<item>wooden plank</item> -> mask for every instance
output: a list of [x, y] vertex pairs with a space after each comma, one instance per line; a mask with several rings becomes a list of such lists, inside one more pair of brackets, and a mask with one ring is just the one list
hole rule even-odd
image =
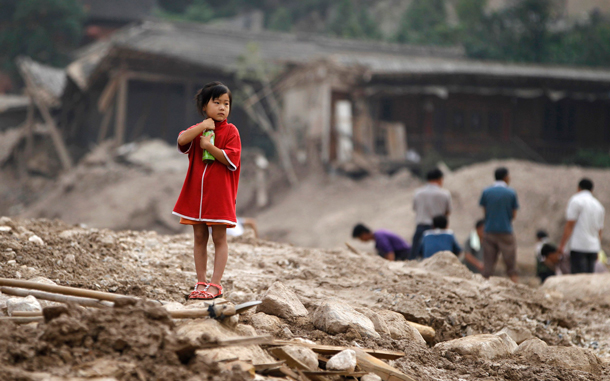
[[375, 373], [384, 381], [416, 381], [412, 377], [401, 372], [397, 369], [372, 356], [359, 348], [352, 348], [356, 353], [357, 363], [360, 368], [367, 372]]
[[328, 381], [327, 377], [316, 375], [307, 376], [303, 375], [302, 371], [313, 371], [309, 367], [296, 358], [287, 353], [282, 347], [277, 347], [269, 350], [271, 354], [280, 360], [284, 360], [289, 367], [296, 369], [298, 374], [303, 376], [303, 378], [308, 379], [315, 381]]
[[[334, 346], [314, 344], [290, 341], [278, 340], [273, 341], [273, 345], [281, 346], [286, 345], [296, 345], [305, 346], [313, 350], [314, 352], [325, 355], [333, 355], [338, 353], [346, 349], [353, 349], [348, 347]], [[394, 360], [405, 356], [404, 352], [360, 348], [365, 352], [379, 359]]]
[[[59, 294], [85, 297], [102, 300], [113, 301], [126, 298], [139, 299], [134, 297], [118, 294], [84, 289], [62, 286], [46, 284], [28, 281], [4, 278], [0, 278], [0, 286], [4, 286], [13, 287], [46, 291]], [[159, 303], [158, 301], [148, 300]]]
[[117, 146], [124, 145], [127, 114], [128, 90], [128, 81], [127, 76], [123, 73], [118, 75], [117, 81], [119, 81], [118, 94], [116, 98], [116, 104], [115, 125], [115, 142]]
[[435, 330], [431, 327], [413, 322], [409, 321], [407, 321], [412, 327], [416, 328], [428, 344], [435, 340]]
[[110, 123], [112, 119], [112, 117], [114, 110], [114, 105], [111, 105], [105, 112], [98, 132], [98, 136], [97, 140], [98, 144], [102, 143], [105, 140], [108, 133]]
[[112, 303], [105, 301], [101, 301], [97, 299], [69, 296], [65, 295], [40, 291], [7, 287], [0, 287], [0, 291], [5, 294], [24, 297], [31, 295], [39, 299], [65, 303], [72, 302], [80, 305], [99, 308], [108, 307], [113, 307]]
[[119, 77], [112, 77], [108, 82], [106, 86], [102, 92], [98, 100], [97, 106], [100, 113], [103, 113], [107, 111], [109, 107], [111, 107], [117, 91], [119, 86]]
[[257, 345], [268, 344], [273, 341], [273, 337], [270, 335], [265, 335], [261, 336], [255, 336], [241, 337], [226, 339], [217, 340], [206, 343], [201, 344], [197, 349], [211, 349], [224, 347], [239, 346]]
[[44, 319], [41, 315], [41, 317], [0, 317], [0, 322], [5, 321], [12, 322], [16, 324], [24, 324], [35, 323], [39, 323], [44, 321]]

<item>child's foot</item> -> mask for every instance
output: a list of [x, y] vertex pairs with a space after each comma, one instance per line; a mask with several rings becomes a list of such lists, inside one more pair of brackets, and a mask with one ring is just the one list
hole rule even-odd
[[210, 283], [208, 283], [203, 292], [207, 294], [208, 298], [209, 299], [213, 299], [218, 298], [223, 296], [223, 289], [221, 285]]
[[207, 289], [210, 285], [206, 282], [197, 282], [195, 286], [193, 291], [191, 292], [189, 296], [189, 300], [204, 299], [209, 299]]

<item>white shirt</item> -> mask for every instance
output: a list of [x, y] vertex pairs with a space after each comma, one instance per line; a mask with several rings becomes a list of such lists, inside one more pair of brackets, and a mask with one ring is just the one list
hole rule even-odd
[[413, 209], [416, 213], [416, 224], [432, 225], [433, 218], [439, 215], [443, 215], [444, 216], [451, 212], [452, 205], [450, 192], [432, 183], [428, 183], [427, 185], [418, 189], [415, 194], [413, 200]]
[[570, 241], [570, 250], [589, 253], [598, 253], [601, 249], [599, 237], [599, 232], [604, 226], [605, 209], [598, 200], [594, 198], [590, 191], [583, 190], [571, 197], [567, 206], [566, 217], [567, 221], [576, 221]]

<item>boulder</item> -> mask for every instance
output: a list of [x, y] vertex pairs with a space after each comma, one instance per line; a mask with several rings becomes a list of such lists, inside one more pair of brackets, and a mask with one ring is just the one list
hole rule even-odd
[[431, 257], [423, 260], [420, 265], [420, 267], [429, 271], [439, 273], [448, 276], [472, 280], [475, 276], [459, 259], [456, 255], [449, 251], [443, 251], [435, 254]]
[[293, 345], [284, 346], [280, 348], [291, 357], [299, 361], [309, 368], [312, 372], [318, 370], [318, 355], [309, 348], [303, 346]]
[[574, 300], [579, 300], [596, 303], [610, 303], [610, 273], [605, 273], [601, 274], [577, 274], [565, 275], [554, 277], [549, 277], [540, 288], [546, 291], [552, 291], [559, 292], [563, 295], [565, 299]]
[[28, 241], [34, 243], [38, 245], [43, 246], [45, 245], [45, 243], [40, 237], [36, 235], [33, 235], [28, 238]]
[[357, 364], [356, 354], [354, 350], [350, 349], [346, 349], [338, 353], [330, 358], [326, 365], [326, 369], [330, 370], [353, 372]]
[[510, 338], [507, 334], [501, 335], [481, 334], [460, 338], [445, 342], [438, 343], [434, 348], [440, 351], [442, 355], [449, 351], [462, 355], [472, 356], [478, 358], [489, 360], [508, 355], [512, 353], [512, 349], [516, 347], [516, 343], [510, 342]]
[[383, 319], [387, 326], [392, 339], [397, 340], [401, 340], [405, 339], [413, 342], [417, 342], [425, 345], [426, 342], [417, 329], [410, 325], [402, 314], [393, 311], [383, 310], [378, 312], [379, 316]]
[[[203, 335], [212, 340], [227, 339], [242, 336], [241, 334], [233, 330], [214, 319], [194, 319], [186, 320], [177, 330], [178, 335], [188, 338], [195, 341]], [[275, 361], [267, 352], [257, 345], [249, 345], [247, 346], [238, 346], [212, 349], [198, 350], [196, 353], [208, 356], [216, 361], [238, 358], [243, 361], [251, 361], [252, 364], [271, 363]]]
[[513, 339], [517, 345], [525, 341], [534, 337], [530, 330], [522, 327], [505, 327], [496, 334], [505, 333]]
[[427, 309], [427, 307], [422, 299], [418, 297], [414, 298], [402, 298], [398, 301], [396, 305], [392, 307], [395, 311], [401, 313], [408, 321], [412, 321], [424, 324], [430, 320], [431, 316]]
[[261, 331], [265, 331], [275, 333], [281, 330], [282, 325], [282, 321], [278, 317], [270, 315], [260, 312], [258, 312], [250, 317], [251, 324], [256, 330]]
[[277, 316], [288, 319], [307, 316], [308, 312], [295, 293], [288, 289], [280, 282], [274, 282], [262, 296], [262, 303], [257, 307], [257, 311]]
[[335, 334], [347, 332], [351, 328], [358, 332], [360, 335], [368, 337], [379, 338], [379, 334], [375, 331], [375, 327], [371, 320], [364, 315], [358, 312], [349, 305], [336, 300], [328, 300], [321, 304], [315, 311], [313, 315], [313, 323], [316, 328], [331, 334]]
[[357, 312], [361, 313], [371, 320], [373, 322], [376, 332], [381, 334], [385, 334], [390, 335], [390, 331], [389, 331], [388, 327], [383, 319], [380, 315], [368, 308], [364, 307], [355, 308]]
[[31, 295], [24, 298], [19, 297], [9, 298], [7, 302], [7, 309], [10, 316], [16, 311], [42, 311], [42, 307], [38, 301], [34, 296]]
[[597, 374], [601, 373], [602, 362], [591, 350], [577, 347], [569, 347], [549, 346], [544, 342], [537, 338], [532, 338], [521, 343], [515, 353], [529, 359], [534, 358], [544, 364], [577, 370]]

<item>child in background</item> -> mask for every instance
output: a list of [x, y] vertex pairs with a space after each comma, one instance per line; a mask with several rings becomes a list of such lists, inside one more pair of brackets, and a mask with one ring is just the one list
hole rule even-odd
[[535, 246], [536, 253], [536, 257], [538, 261], [539, 262], [543, 261], [542, 255], [541, 254], [541, 250], [544, 245], [544, 244], [548, 243], [548, 233], [544, 230], [538, 230], [536, 234], [536, 248]]
[[[193, 225], [194, 235], [194, 258], [197, 277], [197, 282], [188, 299], [212, 299], [223, 296], [221, 281], [228, 258], [228, 250], [226, 229], [234, 227], [237, 223], [235, 210], [240, 171], [241, 142], [238, 130], [233, 124], [226, 123], [233, 103], [230, 90], [220, 82], [213, 82], [208, 84], [198, 92], [195, 98], [199, 112], [205, 117], [204, 121], [181, 132], [178, 137], [178, 149], [189, 157], [189, 166], [181, 193], [173, 211], [180, 219], [180, 224]], [[211, 282], [206, 282], [207, 262], [207, 243], [209, 239], [210, 229], [215, 249], [214, 268]], [[203, 160], [205, 151], [212, 155], [215, 160]], [[213, 134], [203, 134], [209, 130], [213, 130]], [[212, 144], [212, 136], [216, 140]]]
[[464, 257], [460, 260], [474, 273], [483, 273], [483, 251], [481, 243], [484, 232], [485, 220], [478, 220], [475, 225], [475, 230], [471, 232], [469, 238], [466, 240], [464, 250]]
[[408, 259], [411, 247], [407, 242], [394, 233], [384, 230], [378, 230], [373, 233], [369, 228], [362, 224], [357, 224], [354, 228], [352, 234], [353, 238], [357, 238], [364, 242], [375, 240], [375, 246], [379, 255], [384, 258], [391, 261], [398, 260], [404, 260]]
[[451, 230], [447, 230], [448, 222], [447, 218], [442, 215], [433, 218], [433, 229], [425, 232], [420, 249], [420, 251], [424, 259], [428, 258], [441, 251], [450, 251], [457, 255], [459, 255], [462, 251]]
[[551, 244], [545, 243], [541, 248], [540, 254], [543, 260], [538, 262], [537, 269], [537, 275], [541, 280], [541, 284], [550, 276], [557, 275], [557, 266], [561, 259], [562, 255], [557, 249], [557, 247]]

